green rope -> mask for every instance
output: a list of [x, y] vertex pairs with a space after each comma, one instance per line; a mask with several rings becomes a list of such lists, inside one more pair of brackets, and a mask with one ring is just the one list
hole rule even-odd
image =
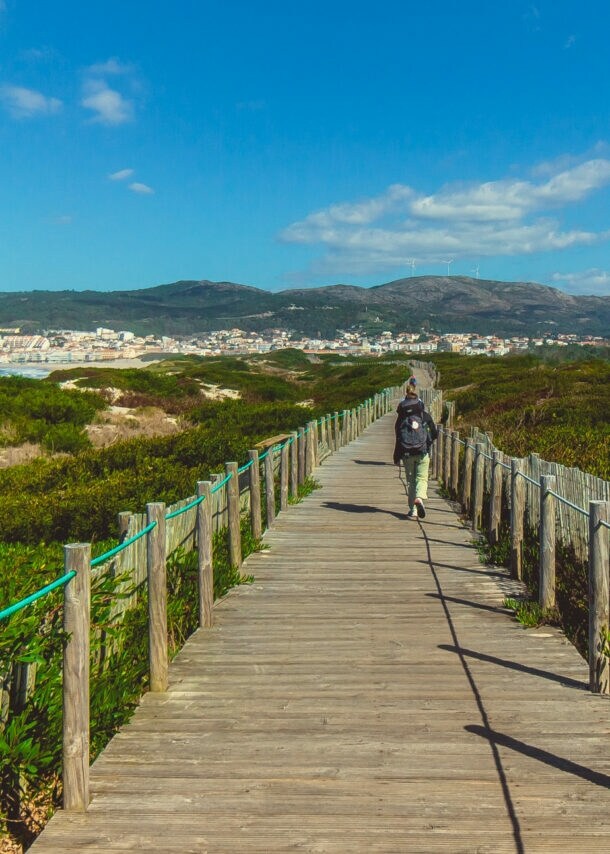
[[0, 612], [0, 620], [4, 619], [21, 610], [30, 604], [41, 598], [50, 592], [67, 583], [78, 574], [74, 571], [71, 571], [22, 600], [7, 607]]
[[126, 548], [148, 533], [158, 524], [155, 520], [135, 535], [107, 552], [97, 557], [91, 561], [91, 568], [97, 566], [112, 557]]
[[165, 516], [166, 521], [176, 517], [180, 515], [197, 506], [204, 501], [205, 497], [202, 495], [183, 507], [171, 512]]
[[222, 480], [218, 483], [211, 489], [211, 493], [214, 493], [218, 491], [230, 480], [233, 475], [230, 473]]
[[238, 474], [240, 474], [244, 472], [250, 468], [253, 464], [253, 460], [250, 460], [249, 462], [245, 464], [238, 468]]

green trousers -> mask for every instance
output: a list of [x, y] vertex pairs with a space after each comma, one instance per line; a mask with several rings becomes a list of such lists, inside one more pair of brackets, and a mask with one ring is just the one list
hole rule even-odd
[[423, 500], [427, 499], [428, 478], [430, 461], [430, 457], [427, 453], [423, 455], [418, 455], [404, 456], [403, 461], [408, 490], [408, 500], [410, 509], [414, 507], [415, 498], [419, 498]]

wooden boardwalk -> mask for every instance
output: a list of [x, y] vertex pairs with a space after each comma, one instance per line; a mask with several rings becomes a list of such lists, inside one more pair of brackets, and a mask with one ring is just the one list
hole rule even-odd
[[236, 589], [215, 605], [215, 628], [195, 633], [171, 667], [168, 693], [146, 695], [129, 725], [116, 736], [92, 768], [92, 803], [86, 816], [58, 813], [30, 850], [36, 852], [327, 852], [596, 852], [610, 845], [610, 703], [587, 692], [588, 665], [554, 629], [523, 629], [502, 609], [502, 598], [516, 588], [502, 572], [481, 566], [471, 536], [449, 504], [431, 491], [424, 523], [407, 520], [404, 487], [392, 460], [393, 415], [374, 423], [359, 439], [329, 458], [315, 474], [323, 488], [280, 516], [265, 539], [270, 549], [249, 557], [243, 569], [255, 576], [254, 584]]

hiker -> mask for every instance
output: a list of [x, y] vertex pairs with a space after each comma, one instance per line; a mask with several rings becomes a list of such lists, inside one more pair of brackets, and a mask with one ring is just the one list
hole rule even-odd
[[397, 408], [397, 419], [395, 425], [396, 438], [393, 459], [395, 465], [400, 465], [401, 459], [404, 464], [407, 483], [409, 509], [407, 515], [409, 519], [424, 518], [426, 514], [424, 502], [427, 498], [428, 477], [430, 460], [429, 452], [433, 441], [438, 437], [437, 429], [431, 416], [425, 409], [423, 402], [417, 395], [417, 380], [413, 376], [408, 379], [405, 397], [400, 402]]

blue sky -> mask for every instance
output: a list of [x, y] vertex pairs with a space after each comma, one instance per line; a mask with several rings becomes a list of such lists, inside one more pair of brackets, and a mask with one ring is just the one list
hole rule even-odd
[[610, 5], [606, 0], [491, 3], [477, 0], [410, 2], [234, 0], [146, 0], [0, 0], [0, 290], [132, 289], [189, 278], [233, 281], [274, 290], [342, 282], [371, 286], [410, 274], [465, 275], [546, 283], [574, 293], [610, 294], [610, 50]]

